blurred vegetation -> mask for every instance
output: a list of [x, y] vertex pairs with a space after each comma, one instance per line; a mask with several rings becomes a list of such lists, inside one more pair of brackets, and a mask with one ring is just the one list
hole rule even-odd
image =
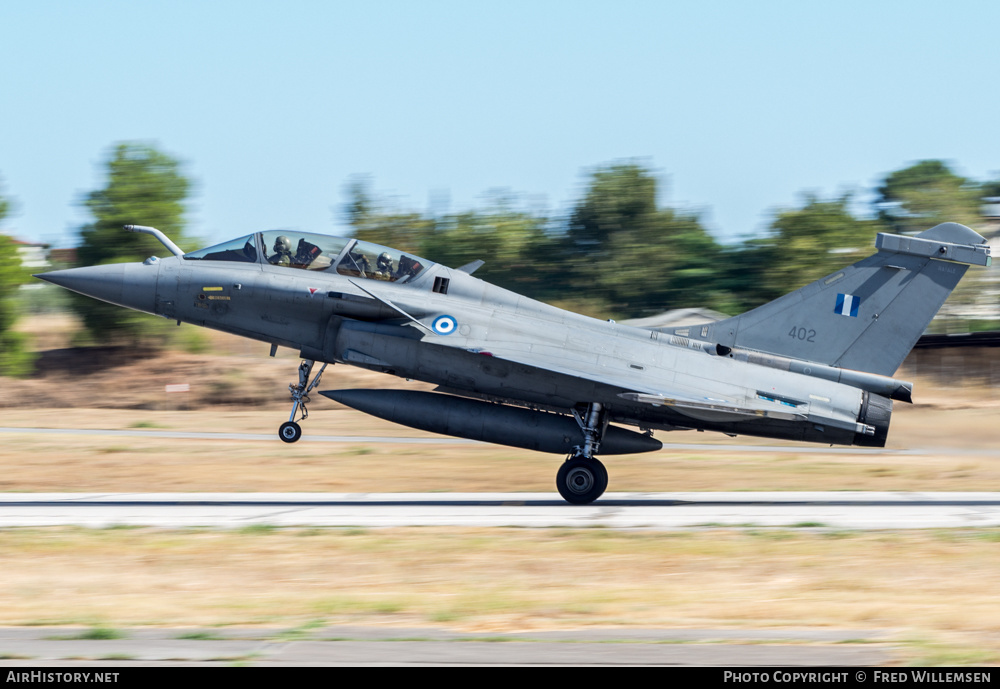
[[[38, 281], [29, 279], [28, 285], [32, 288], [22, 290], [17, 297], [18, 309], [22, 316], [65, 313], [73, 310], [73, 293], [63, 288], [48, 283], [42, 284]], [[47, 267], [39, 270], [47, 272], [59, 268]]]
[[605, 304], [610, 315], [647, 316], [672, 308], [700, 305], [715, 306], [723, 296], [715, 279], [720, 268], [721, 247], [706, 231], [697, 215], [657, 206], [657, 180], [652, 172], [638, 165], [629, 163], [600, 168], [591, 173], [587, 190], [570, 217], [565, 236], [574, 292], [588, 293]]
[[498, 192], [488, 195], [486, 208], [437, 218], [399, 210], [374, 196], [369, 179], [356, 177], [347, 187], [349, 201], [344, 208], [355, 237], [409, 252], [456, 268], [481, 257], [488, 257], [486, 265], [476, 273], [478, 277], [505, 288], [546, 297], [555, 297], [563, 285], [552, 272], [561, 262], [560, 247], [548, 231], [549, 219], [518, 207], [518, 198], [506, 192]]
[[[955, 174], [946, 163], [938, 160], [925, 160], [889, 174], [879, 188], [875, 205], [882, 220], [896, 233], [909, 233], [918, 232], [944, 222], [956, 222], [978, 229], [982, 219], [983, 200], [996, 195], [1000, 188], [999, 181], [979, 183]], [[996, 288], [989, 285], [986, 271], [972, 270], [967, 273], [930, 326], [929, 331], [935, 333], [973, 331], [976, 324], [968, 314], [995, 312], [997, 303]]]
[[803, 285], [808, 284], [875, 252], [874, 241], [877, 232], [887, 230], [878, 220], [858, 220], [850, 211], [851, 195], [824, 201], [811, 194], [805, 194], [801, 207], [777, 211], [765, 237], [747, 241], [733, 252], [733, 263], [737, 269], [737, 275], [730, 278], [729, 288], [734, 293], [743, 295], [736, 312], [740, 312], [775, 299]]
[[878, 197], [875, 204], [878, 209], [879, 217], [895, 233], [919, 232], [944, 222], [955, 222], [970, 226], [976, 225], [980, 219], [982, 198], [990, 195], [984, 186], [957, 175], [941, 160], [925, 160], [889, 174], [877, 191]]
[[[480, 258], [487, 262], [476, 276], [537, 299], [599, 317], [641, 317], [676, 308], [706, 307], [730, 314], [741, 313], [794, 290], [873, 253], [875, 236], [879, 231], [912, 233], [925, 230], [941, 222], [954, 221], [982, 230], [982, 198], [1000, 195], [1000, 180], [979, 184], [956, 174], [943, 161], [921, 161], [885, 176], [871, 209], [865, 209], [848, 193], [828, 200], [806, 193], [797, 207], [777, 209], [765, 234], [733, 245], [721, 245], [709, 234], [697, 213], [658, 205], [658, 181], [653, 171], [635, 162], [611, 163], [589, 172], [584, 192], [565, 219], [525, 209], [515, 194], [500, 192], [491, 193], [484, 208], [440, 217], [402, 209], [376, 196], [368, 178], [355, 178], [347, 187], [345, 214], [357, 237], [404, 250], [455, 267]], [[980, 291], [975, 279], [965, 279], [956, 302]]]
[[[122, 232], [123, 225], [136, 224], [157, 227], [182, 248], [191, 248], [185, 234], [185, 203], [191, 184], [181, 173], [178, 161], [148, 144], [133, 142], [118, 143], [112, 150], [107, 161], [107, 186], [87, 195], [84, 204], [94, 217], [94, 222], [81, 229], [81, 241], [77, 253], [79, 266], [86, 266], [144, 260], [152, 255], [163, 254], [165, 248], [150, 235]], [[73, 307], [83, 319], [87, 340], [97, 343], [126, 342], [132, 344], [155, 345], [163, 343], [169, 329], [161, 319], [74, 294]]]
[[[922, 160], [885, 175], [868, 207], [848, 193], [831, 198], [805, 193], [796, 206], [776, 209], [764, 234], [733, 244], [720, 244], [707, 230], [698, 211], [666, 206], [658, 201], [660, 182], [654, 170], [635, 161], [615, 162], [588, 170], [579, 200], [563, 214], [528, 205], [523, 196], [504, 190], [488, 192], [481, 207], [448, 214], [415, 211], [377, 195], [369, 177], [357, 176], [348, 182], [343, 210], [355, 236], [457, 267], [481, 258], [485, 263], [475, 276], [536, 299], [601, 318], [645, 317], [673, 308], [706, 307], [730, 314], [742, 313], [833, 272], [873, 252], [876, 232], [915, 233], [946, 221], [957, 221], [983, 231], [983, 198], [1000, 197], [1000, 179], [979, 182], [960, 176], [943, 160]], [[107, 185], [88, 194], [83, 203], [94, 219], [80, 231], [78, 266], [142, 260], [165, 249], [151, 236], [122, 232], [122, 226], [134, 223], [158, 227], [184, 249], [194, 248], [186, 234], [185, 205], [191, 186], [177, 160], [147, 143], [123, 142], [111, 147], [106, 160]], [[30, 371], [31, 361], [19, 336], [9, 330], [18, 309], [39, 313], [70, 307], [80, 315], [86, 328], [74, 341], [78, 344], [126, 343], [157, 346], [168, 343], [194, 353], [203, 349], [205, 341], [160, 319], [52, 288], [17, 290], [25, 278], [9, 240], [0, 238], [0, 374]], [[994, 318], [996, 295], [983, 271], [971, 271], [952, 298], [933, 329], [954, 331], [955, 313], [964, 312], [963, 318]], [[0, 194], [0, 221], [10, 210], [10, 202]]]
[[[27, 350], [25, 335], [11, 330], [19, 314], [18, 298], [20, 291], [20, 287], [29, 277], [28, 271], [22, 267], [20, 258], [14, 241], [8, 236], [0, 235], [0, 376], [27, 376], [33, 371], [34, 354]], [[0, 224], [12, 210], [12, 204], [3, 194], [3, 186], [0, 182]]]

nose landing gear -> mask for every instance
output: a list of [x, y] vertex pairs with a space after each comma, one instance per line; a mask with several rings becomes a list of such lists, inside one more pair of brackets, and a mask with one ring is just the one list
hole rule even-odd
[[583, 446], [574, 447], [574, 453], [560, 466], [556, 479], [557, 487], [561, 496], [568, 502], [575, 504], [589, 504], [601, 496], [607, 488], [609, 480], [607, 469], [594, 455], [598, 452], [608, 421], [606, 412], [600, 403], [591, 403], [582, 417], [575, 409], [574, 414], [584, 436]]
[[308, 393], [318, 385], [328, 364], [324, 363], [312, 382], [307, 385], [315, 362], [306, 358], [299, 366], [299, 384], [289, 384], [289, 390], [293, 404], [289, 420], [280, 426], [278, 434], [280, 439], [287, 443], [293, 443], [300, 439], [302, 435], [301, 427], [295, 420], [296, 413], [301, 409], [302, 415], [299, 421], [304, 421], [308, 416], [306, 404], [309, 400]]

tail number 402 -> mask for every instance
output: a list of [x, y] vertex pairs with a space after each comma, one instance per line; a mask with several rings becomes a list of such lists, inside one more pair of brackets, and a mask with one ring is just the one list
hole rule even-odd
[[788, 334], [791, 338], [811, 343], [815, 341], [816, 331], [813, 329], [807, 329], [803, 327], [793, 327]]

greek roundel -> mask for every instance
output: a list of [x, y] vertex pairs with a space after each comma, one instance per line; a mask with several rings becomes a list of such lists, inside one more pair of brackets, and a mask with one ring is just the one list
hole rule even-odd
[[440, 335], [448, 335], [452, 333], [456, 330], [457, 326], [456, 320], [452, 316], [446, 315], [441, 315], [434, 320], [432, 324], [432, 328], [434, 332]]
[[857, 317], [861, 299], [855, 295], [843, 294], [838, 294], [835, 308], [835, 312], [843, 316], [853, 317]]

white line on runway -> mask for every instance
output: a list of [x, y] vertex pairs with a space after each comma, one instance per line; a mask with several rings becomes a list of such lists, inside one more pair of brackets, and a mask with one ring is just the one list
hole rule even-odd
[[0, 493], [0, 527], [71, 525], [100, 528], [114, 525], [237, 528], [251, 525], [357, 527], [447, 526], [452, 527], [600, 527], [623, 529], [669, 530], [714, 527], [778, 527], [855, 529], [880, 529], [1000, 527], [1000, 493], [971, 492], [965, 493], [812, 492], [714, 493], [609, 493], [589, 506], [566, 505], [555, 493], [402, 493], [354, 494], [288, 493], [122, 494]]

